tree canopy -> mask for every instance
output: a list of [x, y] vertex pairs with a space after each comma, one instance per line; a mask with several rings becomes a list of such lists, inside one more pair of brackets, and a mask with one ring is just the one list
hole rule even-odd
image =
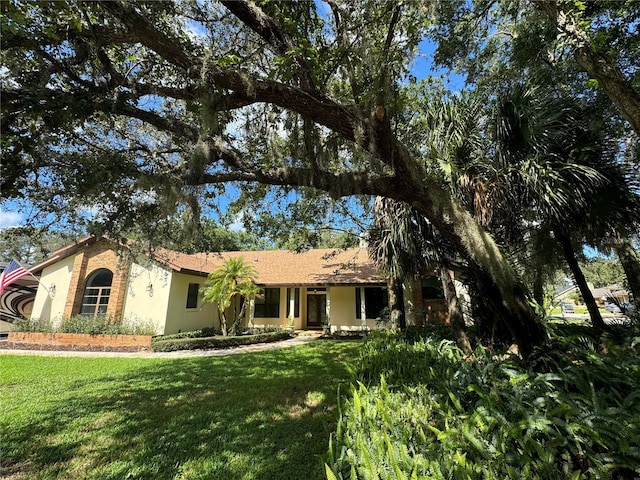
[[[634, 34], [640, 9], [634, 2], [514, 1], [443, 2], [433, 3], [354, 0], [342, 2], [154, 1], [104, 0], [74, 3], [26, 1], [2, 2], [2, 142], [3, 152], [2, 189], [4, 198], [38, 203], [45, 213], [62, 213], [76, 222], [91, 218], [91, 231], [123, 232], [135, 225], [160, 222], [178, 212], [197, 219], [209, 209], [228, 207], [228, 184], [241, 191], [239, 208], [252, 222], [252, 204], [270, 195], [293, 199], [308, 218], [326, 217], [344, 199], [359, 199], [364, 213], [372, 195], [409, 204], [435, 228], [476, 280], [495, 316], [501, 317], [525, 355], [546, 338], [513, 263], [451, 182], [474, 176], [457, 174], [463, 164], [466, 172], [475, 159], [496, 154], [484, 121], [496, 90], [524, 72], [535, 78], [573, 79], [561, 92], [591, 102], [594, 83], [607, 95], [602, 102], [615, 121], [621, 151], [637, 164], [638, 97], [637, 45]], [[445, 100], [453, 97], [429, 79], [417, 81], [411, 67], [421, 44], [429, 35], [438, 42], [435, 60], [469, 72], [470, 83], [492, 87], [476, 93], [475, 110], [466, 110], [466, 121], [448, 122], [455, 112]], [[544, 52], [552, 56], [557, 68], [545, 70]], [[305, 203], [308, 194], [316, 198], [323, 191], [329, 200]], [[502, 29], [516, 41], [505, 43]], [[633, 26], [617, 21], [621, 15]]]

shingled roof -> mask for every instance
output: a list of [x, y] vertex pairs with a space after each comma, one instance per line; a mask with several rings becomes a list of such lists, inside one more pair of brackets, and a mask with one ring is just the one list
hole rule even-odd
[[317, 285], [335, 285], [380, 284], [384, 281], [370, 260], [365, 249], [355, 248], [346, 250], [324, 249], [315, 249], [298, 253], [290, 251], [279, 250], [227, 252], [188, 255], [169, 250], [159, 250], [154, 253], [154, 259], [176, 271], [185, 273], [208, 274], [222, 265], [227, 259], [241, 257], [258, 272], [257, 281], [260, 285], [271, 285], [275, 286], [290, 285], [304, 286]]
[[[221, 252], [186, 254], [166, 249], [157, 249], [150, 255], [154, 260], [177, 272], [206, 276], [219, 267], [229, 258], [243, 257], [258, 272], [257, 281], [259, 285], [280, 286], [302, 286], [382, 284], [384, 280], [368, 257], [367, 249], [354, 248], [345, 250], [333, 249], [317, 249], [304, 251], [300, 253], [284, 250]], [[55, 251], [48, 259], [33, 267], [32, 272], [40, 273], [44, 268], [65, 258], [98, 241], [111, 241], [89, 236]], [[112, 242], [115, 248], [125, 246]]]

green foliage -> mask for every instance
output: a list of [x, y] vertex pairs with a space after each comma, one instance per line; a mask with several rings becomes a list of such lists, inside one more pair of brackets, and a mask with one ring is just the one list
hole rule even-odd
[[450, 376], [457, 370], [458, 364], [462, 361], [464, 354], [452, 347], [455, 343], [443, 338], [429, 337], [425, 340], [420, 336], [426, 331], [413, 329], [407, 334], [389, 330], [372, 331], [368, 337], [360, 358], [355, 367], [356, 378], [367, 385], [377, 383], [382, 375], [390, 385], [402, 385], [422, 383], [425, 366], [436, 367], [440, 368], [438, 374], [444, 376]]
[[625, 275], [622, 266], [617, 258], [608, 258], [596, 257], [582, 262], [580, 266], [587, 280], [593, 284], [595, 288], [598, 288], [614, 284], [624, 285]]
[[150, 323], [126, 321], [115, 321], [109, 317], [101, 316], [95, 316], [77, 315], [69, 318], [64, 319], [56, 326], [51, 320], [34, 318], [29, 320], [24, 319], [14, 322], [13, 327], [13, 331], [21, 332], [66, 333], [102, 334], [113, 335], [155, 335], [156, 331], [154, 326]]
[[36, 228], [32, 226], [24, 226], [20, 227], [12, 227], [0, 229], [0, 261], [4, 261], [8, 262], [13, 259], [28, 265], [32, 265], [46, 258], [56, 249], [68, 244], [74, 237], [67, 232], [63, 233], [54, 231], [48, 233], [41, 228]]
[[[247, 264], [242, 256], [226, 260], [223, 265], [208, 275], [205, 287], [202, 292], [203, 300], [217, 305], [220, 313], [222, 333], [225, 337], [228, 333], [228, 323], [226, 309], [232, 308], [232, 321], [231, 330], [236, 334], [241, 323], [247, 301], [262, 290], [256, 284], [257, 271], [251, 266]], [[242, 307], [237, 311], [237, 297], [243, 297]]]
[[154, 337], [153, 341], [164, 340], [186, 339], [189, 338], [199, 338], [215, 336], [218, 332], [213, 328], [205, 328], [186, 332], [182, 332], [173, 334], [163, 335]]
[[186, 338], [157, 339], [152, 342], [152, 349], [157, 352], [164, 352], [184, 350], [205, 349], [217, 349], [228, 348], [259, 343], [273, 342], [290, 338], [291, 334], [287, 332], [282, 331], [278, 332], [269, 332], [250, 335], [232, 336], [226, 336]]
[[48, 333], [54, 333], [56, 329], [52, 321], [49, 319], [32, 318], [30, 319], [21, 318], [14, 320], [12, 330], [18, 332], [25, 332]]
[[233, 231], [220, 225], [208, 218], [193, 218], [191, 211], [184, 211], [182, 215], [169, 218], [154, 223], [151, 231], [144, 231], [144, 224], [136, 226], [128, 237], [148, 239], [166, 248], [189, 254], [204, 252], [240, 251], [245, 250], [260, 249], [260, 242], [254, 235], [246, 231]]
[[428, 338], [410, 341], [398, 335], [387, 334], [370, 336], [357, 367], [358, 381], [343, 402], [338, 427], [329, 449], [327, 478], [426, 479], [499, 479], [632, 478], [640, 473], [640, 363], [632, 340], [616, 343], [610, 338], [607, 355], [597, 351], [592, 342], [582, 335], [559, 337], [554, 349], [544, 356], [544, 372], [533, 371], [513, 360], [496, 359], [488, 352], [477, 350], [473, 361], [463, 361], [463, 353], [451, 342]]
[[[197, 338], [212, 337], [219, 334], [220, 332], [213, 328], [202, 328], [202, 329], [165, 335], [155, 336], [153, 340], [154, 342], [158, 341], [182, 339]], [[266, 333], [279, 332], [283, 331], [282, 327], [276, 326], [267, 326], [261, 327], [243, 328], [240, 334], [245, 335], [253, 335]]]

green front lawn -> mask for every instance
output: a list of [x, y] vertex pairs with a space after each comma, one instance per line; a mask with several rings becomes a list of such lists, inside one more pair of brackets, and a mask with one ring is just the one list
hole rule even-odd
[[[579, 305], [581, 306], [574, 306], [574, 312], [572, 313], [579, 314], [588, 314], [587, 307], [583, 305]], [[553, 308], [550, 312], [551, 315], [562, 315], [562, 313], [561, 308], [558, 306]], [[602, 308], [601, 311], [605, 311]]]
[[324, 479], [323, 459], [337, 418], [336, 406], [338, 386], [349, 381], [347, 365], [360, 347], [360, 342], [319, 341], [303, 346], [266, 352], [212, 358], [160, 359], [95, 358], [0, 355], [0, 477], [19, 479], [271, 479]]
[[[574, 306], [574, 313], [577, 314], [588, 315], [588, 311], [586, 306], [584, 305]], [[560, 307], [558, 306], [559, 307], [554, 307], [550, 312], [551, 315], [562, 315], [562, 313]], [[610, 312], [609, 312], [602, 307], [600, 307], [599, 310], [600, 311], [602, 315], [610, 315]]]

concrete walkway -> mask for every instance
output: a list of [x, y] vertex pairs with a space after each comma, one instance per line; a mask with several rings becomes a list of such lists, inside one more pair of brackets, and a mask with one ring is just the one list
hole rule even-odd
[[133, 358], [182, 358], [216, 356], [222, 356], [257, 352], [268, 351], [297, 346], [315, 341], [319, 339], [321, 335], [319, 332], [306, 332], [290, 339], [275, 342], [247, 345], [225, 349], [197, 350], [186, 350], [170, 352], [153, 352], [149, 351], [133, 352], [112, 352], [64, 351], [1, 349], [0, 356], [9, 354], [12, 355], [29, 355], [46, 356], [69, 357], [100, 357], [105, 358], [110, 357]]

